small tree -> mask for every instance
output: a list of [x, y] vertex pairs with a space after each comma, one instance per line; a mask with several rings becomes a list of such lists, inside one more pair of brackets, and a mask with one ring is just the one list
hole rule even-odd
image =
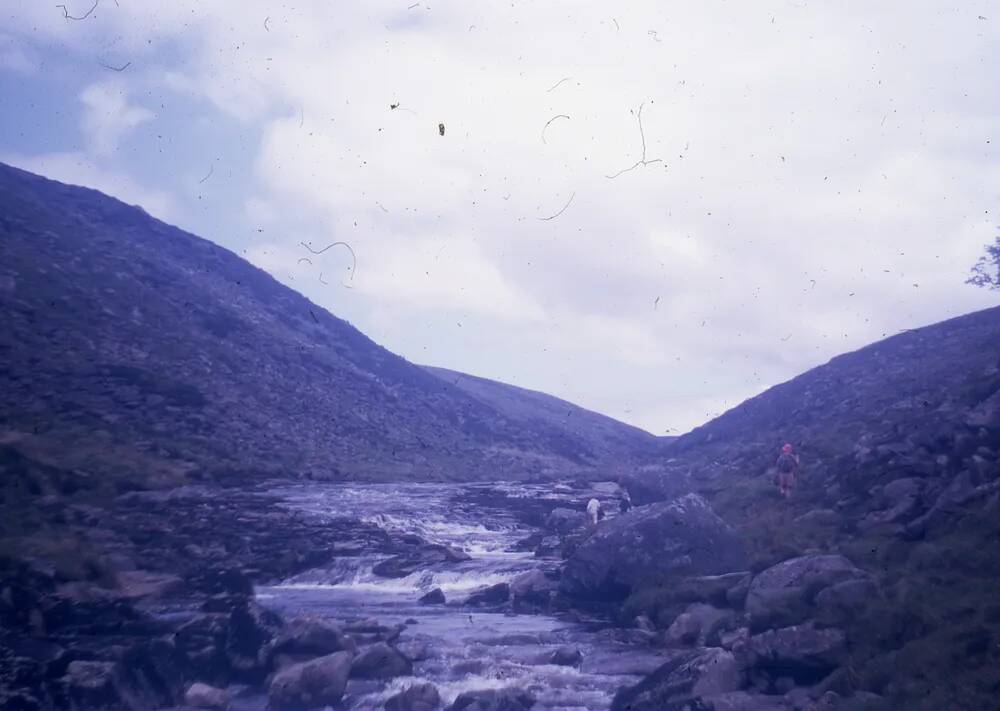
[[977, 260], [966, 283], [995, 290], [1000, 290], [1000, 236], [998, 236], [993, 244], [985, 247], [986, 253]]

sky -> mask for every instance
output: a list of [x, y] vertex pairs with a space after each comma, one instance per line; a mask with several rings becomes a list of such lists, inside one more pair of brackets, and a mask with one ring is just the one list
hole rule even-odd
[[4, 0], [0, 13], [0, 160], [65, 182], [97, 188], [238, 253], [411, 362], [450, 368], [553, 394], [660, 435], [684, 432], [775, 384], [884, 336], [997, 304], [996, 294], [964, 284], [974, 261], [999, 232], [1000, 11], [990, 2], [810, 0], [597, 3], [437, 1], [64, 0], [65, 6], [33, 0]]

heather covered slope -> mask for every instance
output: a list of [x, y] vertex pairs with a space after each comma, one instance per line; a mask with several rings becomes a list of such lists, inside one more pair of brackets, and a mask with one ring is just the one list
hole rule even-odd
[[603, 459], [628, 457], [635, 430], [604, 419], [605, 432], [623, 434], [592, 443], [586, 434], [553, 425], [532, 427], [382, 348], [356, 330], [229, 251], [156, 220], [144, 212], [91, 190], [67, 186], [0, 164], [0, 299], [4, 315], [0, 338], [0, 439], [11, 462], [33, 462], [34, 472], [59, 489], [98, 479], [120, 481], [123, 487], [180, 483], [192, 479], [237, 479], [254, 473], [325, 478], [521, 478], [598, 472]]
[[[841, 357], [763, 393], [668, 445], [662, 463], [634, 474], [627, 483], [635, 499], [641, 502], [664, 500], [689, 491], [700, 492], [743, 539], [754, 574], [797, 556], [843, 555], [873, 578], [877, 590], [852, 601], [851, 613], [835, 622], [819, 617], [815, 623], [846, 635], [846, 656], [837, 662], [836, 689], [840, 694], [874, 693], [883, 699], [878, 708], [991, 708], [1000, 689], [1000, 607], [995, 596], [1000, 577], [1000, 309], [995, 308], [903, 333]], [[650, 580], [633, 588], [623, 607], [626, 617], [643, 611], [666, 628], [683, 608], [671, 580]], [[785, 441], [794, 443], [803, 460], [799, 486], [790, 500], [780, 498], [773, 483], [775, 457]], [[823, 600], [812, 591], [804, 602], [819, 605]], [[756, 689], [772, 695], [776, 691], [762, 682]]]
[[579, 444], [586, 456], [598, 459], [620, 457], [625, 452], [635, 454], [655, 452], [657, 446], [670, 438], [658, 438], [639, 428], [631, 427], [611, 418], [575, 405], [547, 394], [442, 368], [426, 366], [427, 371], [455, 386], [474, 399], [495, 410], [511, 421], [541, 430], [564, 431]]

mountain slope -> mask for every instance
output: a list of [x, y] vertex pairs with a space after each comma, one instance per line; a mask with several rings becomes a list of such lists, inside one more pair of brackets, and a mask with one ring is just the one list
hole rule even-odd
[[346, 322], [335, 317], [230, 252], [92, 190], [67, 186], [0, 164], [0, 304], [4, 313], [0, 341], [0, 444], [14, 450], [8, 457], [64, 472], [62, 487], [93, 479], [114, 479], [123, 487], [178, 483], [192, 479], [240, 478], [252, 473], [330, 478], [513, 478], [589, 474], [608, 457], [624, 458], [636, 439], [633, 428], [605, 420], [606, 432], [622, 431], [622, 437], [590, 441], [590, 434], [558, 426], [530, 427], [377, 345]]
[[[799, 555], [842, 554], [872, 575], [879, 593], [855, 602], [861, 606], [844, 625], [849, 654], [836, 678], [844, 695], [857, 691], [878, 693], [884, 704], [864, 708], [992, 708], [1000, 687], [1000, 611], [995, 592], [1000, 579], [1000, 308], [993, 308], [900, 334], [830, 361], [746, 402], [665, 447], [662, 462], [632, 474], [626, 485], [639, 503], [667, 499], [689, 491], [702, 492], [722, 518], [736, 527], [747, 547], [754, 573]], [[799, 484], [790, 500], [780, 498], [772, 479], [778, 450], [785, 441], [793, 443], [803, 458]], [[672, 618], [670, 586], [650, 585], [633, 591], [624, 609]]]
[[541, 430], [561, 430], [589, 445], [591, 456], [603, 458], [619, 456], [624, 452], [635, 453], [654, 451], [655, 446], [670, 438], [656, 438], [647, 432], [549, 395], [492, 380], [437, 367], [425, 366], [425, 370], [458, 388], [472, 398], [497, 411], [510, 420]]

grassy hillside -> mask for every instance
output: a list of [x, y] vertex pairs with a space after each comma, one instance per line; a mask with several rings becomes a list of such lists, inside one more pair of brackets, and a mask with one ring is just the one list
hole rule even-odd
[[238, 482], [254, 475], [373, 479], [499, 479], [593, 474], [608, 460], [621, 461], [644, 436], [632, 428], [602, 417], [599, 430], [566, 428], [547, 416], [532, 417], [528, 408], [517, 417], [382, 348], [355, 329], [230, 252], [95, 191], [67, 186], [0, 164], [0, 304], [4, 315], [0, 338], [0, 437], [8, 481], [24, 480], [24, 487], [60, 493], [99, 483], [120, 490], [204, 480]]
[[[852, 683], [887, 697], [894, 708], [989, 708], [1000, 691], [1000, 607], [995, 592], [1000, 581], [1000, 309], [991, 309], [904, 333], [843, 356], [765, 392], [668, 445], [663, 463], [630, 479], [634, 498], [645, 502], [670, 497], [682, 489], [705, 493], [718, 513], [740, 530], [757, 570], [802, 553], [840, 552], [877, 576], [884, 598], [871, 600], [866, 612], [850, 626]], [[778, 448], [788, 440], [802, 453], [801, 483], [790, 501], [780, 498], [772, 481]], [[671, 617], [669, 589], [635, 590], [628, 609]]]

